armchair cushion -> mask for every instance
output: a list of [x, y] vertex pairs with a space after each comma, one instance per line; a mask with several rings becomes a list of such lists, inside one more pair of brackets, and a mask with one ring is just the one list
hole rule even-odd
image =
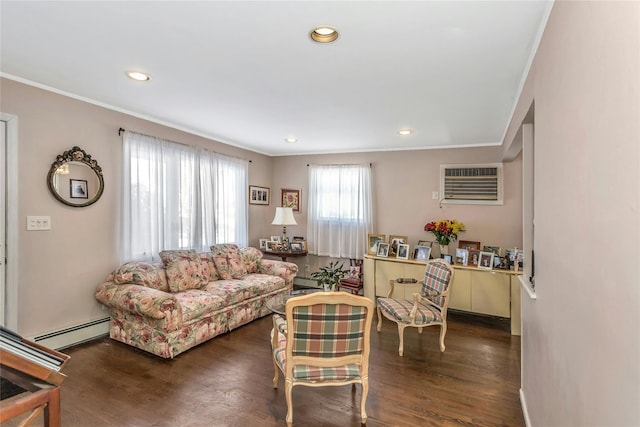
[[[411, 318], [410, 313], [414, 306], [414, 302], [409, 300], [404, 300], [385, 298], [378, 298], [377, 301], [380, 309], [392, 315], [397, 322], [402, 323], [411, 323]], [[442, 321], [442, 314], [437, 308], [425, 303], [419, 302], [414, 321], [415, 324], [419, 325]]]
[[241, 279], [248, 273], [240, 258], [240, 254], [237, 245], [233, 244], [220, 244], [211, 246], [211, 249], [214, 263], [219, 275], [223, 280], [236, 279]]
[[173, 292], [179, 292], [191, 289], [199, 288], [206, 283], [206, 279], [202, 276], [202, 269], [200, 259], [195, 250], [169, 250], [167, 251], [161, 251], [159, 255], [164, 263], [170, 291]]

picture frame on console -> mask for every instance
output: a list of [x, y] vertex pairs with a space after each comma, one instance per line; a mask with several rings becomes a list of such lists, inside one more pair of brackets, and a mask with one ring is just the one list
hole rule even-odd
[[493, 268], [493, 259], [495, 254], [492, 252], [487, 252], [481, 251], [479, 254], [478, 268], [481, 269], [488, 270], [492, 270]]
[[407, 244], [408, 240], [408, 236], [390, 235], [389, 238], [389, 244], [390, 246], [389, 251], [389, 255], [392, 256], [397, 256], [398, 245], [401, 244]]
[[500, 254], [501, 248], [496, 246], [489, 246], [485, 245], [484, 247], [483, 245], [482, 251], [487, 252], [493, 252], [495, 255], [499, 256]]
[[431, 247], [429, 246], [416, 246], [414, 250], [414, 258], [415, 260], [428, 261], [430, 257]]
[[301, 242], [291, 242], [290, 244], [290, 248], [291, 252], [296, 253], [300, 253], [303, 251]]
[[453, 256], [448, 254], [442, 254], [439, 256], [450, 264], [453, 264]]
[[480, 261], [480, 252], [479, 250], [471, 249], [469, 252], [468, 265], [477, 267]]
[[377, 255], [378, 247], [379, 243], [383, 243], [386, 239], [386, 235], [382, 234], [368, 234], [368, 240], [367, 253], [370, 255]]
[[455, 263], [461, 265], [466, 266], [468, 265], [469, 253], [468, 249], [462, 248], [456, 248], [456, 258]]
[[480, 251], [481, 247], [480, 246], [480, 242], [476, 241], [474, 241], [460, 240], [458, 246], [460, 248], [466, 249], [470, 251], [475, 250]]
[[397, 258], [402, 259], [408, 259], [409, 257], [409, 253], [410, 245], [406, 244], [400, 244], [398, 245], [397, 254]]
[[377, 253], [375, 254], [379, 257], [385, 257], [385, 258], [389, 256], [389, 248], [390, 244], [382, 242], [378, 244]]
[[267, 239], [259, 239], [259, 248], [262, 250], [266, 250], [267, 248], [267, 242], [271, 240]]

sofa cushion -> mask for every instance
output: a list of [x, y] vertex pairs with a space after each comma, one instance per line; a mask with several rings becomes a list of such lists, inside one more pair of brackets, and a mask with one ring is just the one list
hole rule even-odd
[[257, 273], [259, 264], [264, 254], [258, 249], [253, 247], [248, 247], [240, 249], [240, 258], [248, 274]]
[[161, 263], [135, 262], [128, 262], [121, 265], [113, 274], [113, 282], [117, 284], [135, 284], [163, 291], [169, 292], [169, 287], [165, 272], [164, 265]]
[[251, 298], [269, 293], [286, 287], [285, 280], [279, 277], [261, 274], [249, 274], [241, 280], [219, 280], [214, 282], [208, 283], [203, 290], [213, 295], [216, 295], [224, 298], [227, 305], [235, 304]]
[[214, 263], [217, 271], [220, 278], [225, 280], [234, 279], [242, 279], [247, 273], [243, 263], [241, 261], [238, 246], [234, 244], [219, 244], [211, 246], [211, 249]]
[[165, 266], [166, 274], [169, 286], [170, 292], [180, 292], [189, 289], [199, 288], [208, 282], [202, 275], [202, 269], [200, 259], [197, 253], [193, 250], [170, 250], [160, 252], [160, 256]]
[[225, 308], [227, 305], [224, 296], [212, 294], [203, 290], [195, 289], [191, 289], [186, 291], [175, 294], [175, 298], [180, 306], [182, 315], [182, 322], [186, 323], [192, 320], [201, 318], [206, 315]]
[[211, 252], [204, 252], [198, 254], [200, 259], [201, 267], [201, 273], [206, 282], [214, 281], [219, 279], [219, 278]]

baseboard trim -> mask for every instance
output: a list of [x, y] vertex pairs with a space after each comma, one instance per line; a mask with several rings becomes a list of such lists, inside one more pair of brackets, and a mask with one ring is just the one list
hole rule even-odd
[[524, 391], [523, 391], [521, 387], [519, 391], [521, 404], [524, 419], [526, 427], [532, 427], [528, 412]]
[[110, 318], [107, 317], [60, 330], [32, 337], [30, 340], [47, 347], [59, 350], [104, 336], [109, 333], [109, 324]]

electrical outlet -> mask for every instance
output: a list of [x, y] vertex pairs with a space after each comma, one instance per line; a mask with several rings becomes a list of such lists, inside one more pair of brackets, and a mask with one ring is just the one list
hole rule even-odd
[[439, 199], [439, 195], [438, 191], [433, 191], [432, 194], [432, 199], [437, 200]]
[[27, 216], [27, 231], [34, 231], [51, 230], [51, 216]]

